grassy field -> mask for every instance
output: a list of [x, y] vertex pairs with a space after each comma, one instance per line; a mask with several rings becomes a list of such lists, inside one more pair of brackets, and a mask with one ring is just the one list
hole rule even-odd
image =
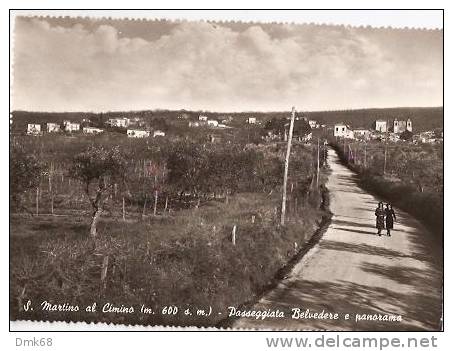
[[[150, 217], [140, 222], [105, 218], [99, 225], [100, 236], [95, 240], [87, 238], [88, 220], [82, 217], [25, 216], [11, 216], [11, 319], [73, 320], [98, 321], [120, 323], [194, 325], [205, 326], [214, 325], [224, 318], [228, 306], [237, 306], [258, 296], [275, 275], [310, 238], [327, 212], [320, 207], [320, 194], [315, 190], [305, 202], [295, 205], [290, 203], [287, 225], [283, 229], [278, 225], [279, 217], [277, 209], [280, 198], [276, 193], [270, 195], [249, 193], [235, 195], [227, 201], [212, 201], [197, 209], [184, 210], [162, 216]], [[116, 306], [134, 307], [135, 314], [107, 313], [86, 313], [83, 308], [95, 302], [100, 306], [109, 303]], [[43, 301], [81, 306], [80, 312], [42, 312], [38, 305]], [[210, 306], [213, 312], [210, 316], [186, 316], [181, 312], [187, 308], [208, 310]], [[176, 306], [180, 312], [170, 316], [161, 313], [165, 306]], [[29, 298], [36, 307], [33, 312], [23, 310], [23, 306]], [[142, 305], [153, 310], [155, 314], [139, 313]], [[232, 227], [237, 225], [236, 244], [232, 244]], [[103, 267], [107, 271], [102, 278]], [[108, 256], [108, 263], [102, 267]]]

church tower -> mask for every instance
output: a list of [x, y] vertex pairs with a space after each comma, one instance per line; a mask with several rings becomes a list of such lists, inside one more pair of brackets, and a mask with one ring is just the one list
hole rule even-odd
[[411, 133], [412, 131], [412, 122], [410, 118], [408, 118], [407, 121], [406, 126], [406, 130], [410, 131]]
[[395, 118], [393, 122], [393, 132], [395, 133], [399, 133], [399, 124], [397, 119]]

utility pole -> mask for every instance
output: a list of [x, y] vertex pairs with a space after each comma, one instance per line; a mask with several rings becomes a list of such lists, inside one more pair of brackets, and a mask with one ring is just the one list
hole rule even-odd
[[351, 148], [349, 143], [348, 146], [348, 152], [347, 161], [349, 164], [351, 157]]
[[387, 119], [387, 126], [385, 142], [384, 153], [384, 158], [383, 175], [387, 174], [386, 173], [386, 169], [387, 157], [387, 147], [389, 131], [389, 124]]
[[54, 212], [54, 201], [52, 185], [52, 181], [54, 170], [53, 162], [51, 162], [50, 165], [48, 181], [49, 183], [49, 189], [51, 204], [51, 213], [53, 216]]
[[38, 217], [39, 213], [39, 197], [40, 189], [38, 184], [38, 187], [36, 189], [36, 214]]
[[158, 190], [156, 189], [154, 193], [154, 202], [153, 215], [156, 216], [157, 214], [157, 210], [158, 194]]
[[365, 144], [364, 157], [364, 166], [366, 169], [367, 165], [367, 144], [365, 140]]
[[316, 185], [318, 189], [319, 187], [319, 177], [320, 163], [319, 159], [320, 155], [319, 148], [320, 147], [319, 144], [319, 138], [318, 136], [317, 145], [317, 172]]
[[281, 221], [282, 227], [285, 223], [286, 204], [287, 186], [288, 171], [289, 165], [289, 161], [291, 146], [293, 132], [295, 116], [295, 107], [292, 107], [292, 112], [290, 126], [288, 136], [287, 150], [286, 154], [285, 163], [284, 175], [283, 186], [282, 198]]

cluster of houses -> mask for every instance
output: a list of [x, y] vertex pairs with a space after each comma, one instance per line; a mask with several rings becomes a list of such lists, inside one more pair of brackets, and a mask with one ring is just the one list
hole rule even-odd
[[218, 121], [213, 119], [209, 119], [207, 116], [201, 115], [200, 114], [197, 121], [189, 121], [189, 127], [197, 127], [204, 126], [213, 127], [224, 128], [227, 126], [218, 122], [220, 121]]
[[[390, 122], [386, 120], [379, 119], [374, 122], [374, 129], [353, 129], [348, 125], [344, 123], [339, 123], [334, 125], [333, 134], [336, 137], [359, 140], [381, 140], [384, 138], [388, 141], [393, 142], [397, 142], [402, 139], [400, 138], [401, 134], [407, 131], [413, 133], [413, 124], [410, 118], [403, 120], [395, 118]], [[440, 136], [433, 131], [427, 131], [412, 135], [412, 141], [415, 143], [435, 143], [443, 141], [443, 132], [440, 132]]]
[[[228, 125], [233, 121], [233, 116], [224, 116], [217, 119], [212, 119], [205, 115], [199, 115], [197, 120], [193, 121], [189, 121], [188, 127], [206, 127], [223, 129], [226, 128], [232, 128]], [[256, 117], [248, 117], [245, 121], [246, 124], [253, 125], [257, 125], [261, 124]], [[188, 117], [185, 118], [181, 116], [180, 118], [188, 119]]]
[[308, 123], [311, 128], [312, 129], [325, 128], [326, 126], [325, 124], [321, 124], [317, 122], [319, 121], [313, 120], [308, 120]]
[[[399, 119], [395, 118], [391, 121], [380, 119], [376, 120], [372, 129], [358, 128], [353, 129], [347, 123], [338, 123], [333, 125], [333, 136], [340, 138], [369, 141], [367, 140], [382, 140], [385, 133], [385, 139], [392, 142], [397, 142], [404, 131], [413, 132], [413, 125], [410, 118], [404, 119]], [[106, 126], [126, 129], [126, 133], [129, 138], [165, 137], [165, 132], [158, 130], [147, 130], [145, 121], [139, 117], [131, 118], [119, 117], [117, 118], [111, 118], [105, 122]], [[46, 123], [45, 130], [48, 133], [58, 133], [63, 131], [69, 133], [81, 132], [85, 134], [95, 135], [103, 133], [104, 129], [88, 125], [92, 122], [88, 119], [83, 119], [82, 123], [65, 120], [61, 125], [57, 123]], [[222, 119], [217, 120], [201, 114], [196, 120], [189, 121], [188, 127], [200, 127], [204, 126], [214, 129], [218, 129], [231, 128], [228, 124], [233, 121], [233, 117], [224, 115]], [[416, 143], [435, 143], [443, 140], [443, 135], [441, 137], [433, 131], [428, 131], [413, 135], [412, 140]], [[296, 117], [297, 120], [302, 119], [308, 123], [313, 131], [320, 128], [330, 130], [332, 128], [315, 120], [304, 117]], [[27, 125], [27, 134], [32, 135], [42, 135], [44, 131], [41, 124], [31, 123]], [[256, 125], [260, 124], [256, 117], [249, 117], [245, 120], [245, 124]], [[312, 137], [312, 132], [300, 139], [303, 141], [309, 141]], [[189, 119], [189, 115], [183, 114], [177, 119]], [[270, 140], [277, 136], [269, 135], [265, 139]], [[212, 134], [212, 139], [217, 139], [217, 135]]]
[[230, 122], [232, 119], [223, 119], [221, 124], [218, 120], [213, 119], [209, 119], [207, 116], [203, 115], [199, 115], [198, 120], [194, 121], [189, 121], [189, 127], [198, 127], [205, 126], [213, 128], [229, 128], [226, 123]]
[[427, 143], [432, 144], [437, 143], [443, 140], [443, 131], [439, 132], [441, 133], [437, 133], [434, 131], [427, 131], [414, 135], [413, 139], [414, 143], [423, 143], [423, 144]]
[[338, 123], [334, 125], [333, 133], [334, 137], [362, 140], [382, 139], [382, 134], [386, 132], [386, 138], [390, 141], [395, 142], [399, 140], [399, 135], [406, 131], [412, 132], [413, 128], [410, 118], [406, 120], [399, 120], [395, 118], [391, 124], [386, 120], [379, 119], [374, 122], [374, 129], [365, 129], [363, 128], [353, 129], [348, 125], [344, 123]]
[[[58, 133], [62, 131], [70, 132], [77, 132], [81, 130], [81, 124], [79, 123], [69, 121], [65, 120], [63, 123], [63, 128], [61, 128], [61, 125], [57, 123], [46, 123], [46, 133]], [[41, 135], [43, 132], [41, 124], [29, 123], [27, 126], [27, 135]], [[87, 133], [91, 132], [91, 127], [84, 127], [82, 130]], [[92, 128], [95, 129], [97, 128]]]
[[412, 132], [413, 131], [412, 126], [412, 122], [410, 118], [406, 120], [399, 120], [395, 118], [391, 124], [387, 120], [379, 119], [375, 121], [375, 130], [382, 133], [392, 132], [398, 134], [400, 134], [407, 130], [408, 131]]
[[[151, 133], [151, 132], [147, 130], [137, 129], [127, 129], [127, 136], [133, 138], [145, 138], [150, 137]], [[158, 130], [154, 131], [153, 132], [153, 137], [161, 137], [165, 136], [165, 132]]]
[[[150, 137], [151, 131], [140, 128], [144, 125], [142, 118], [134, 118], [132, 119], [123, 117], [121, 118], [111, 118], [105, 122], [105, 125], [112, 127], [124, 128], [128, 137], [137, 138], [143, 138]], [[105, 129], [91, 126], [82, 126], [82, 124], [78, 122], [73, 122], [68, 120], [64, 120], [62, 125], [55, 123], [46, 123], [46, 133], [59, 133], [63, 131], [69, 133], [73, 133], [80, 132], [92, 135], [104, 133]], [[27, 135], [43, 135], [42, 124], [30, 123], [27, 126]], [[154, 130], [152, 133], [153, 137], [160, 137], [165, 136], [165, 132], [158, 130]], [[83, 119], [82, 122], [88, 123], [92, 122], [88, 119]]]

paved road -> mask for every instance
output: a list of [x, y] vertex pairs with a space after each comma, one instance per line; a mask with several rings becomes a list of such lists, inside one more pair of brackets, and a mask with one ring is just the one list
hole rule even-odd
[[[236, 328], [306, 330], [439, 330], [441, 323], [442, 267], [442, 250], [440, 244], [433, 240], [433, 236], [414, 218], [400, 210], [396, 209], [397, 220], [391, 237], [376, 235], [374, 210], [379, 199], [361, 189], [356, 183], [354, 174], [340, 163], [334, 151], [330, 150], [328, 158], [332, 171], [327, 186], [330, 191], [331, 200], [332, 222], [317, 245], [305, 255], [288, 276], [273, 290], [268, 293], [251, 310], [279, 310], [285, 312], [285, 318], [259, 320], [247, 318], [238, 319], [232, 327]], [[330, 312], [339, 314], [339, 320], [293, 319], [290, 312], [292, 308], [300, 308], [301, 312], [308, 309], [312, 312]], [[390, 314], [401, 315], [401, 322], [361, 320], [356, 322], [355, 315], [374, 315], [383, 317]], [[350, 320], [344, 320], [345, 313], [350, 315]]]

